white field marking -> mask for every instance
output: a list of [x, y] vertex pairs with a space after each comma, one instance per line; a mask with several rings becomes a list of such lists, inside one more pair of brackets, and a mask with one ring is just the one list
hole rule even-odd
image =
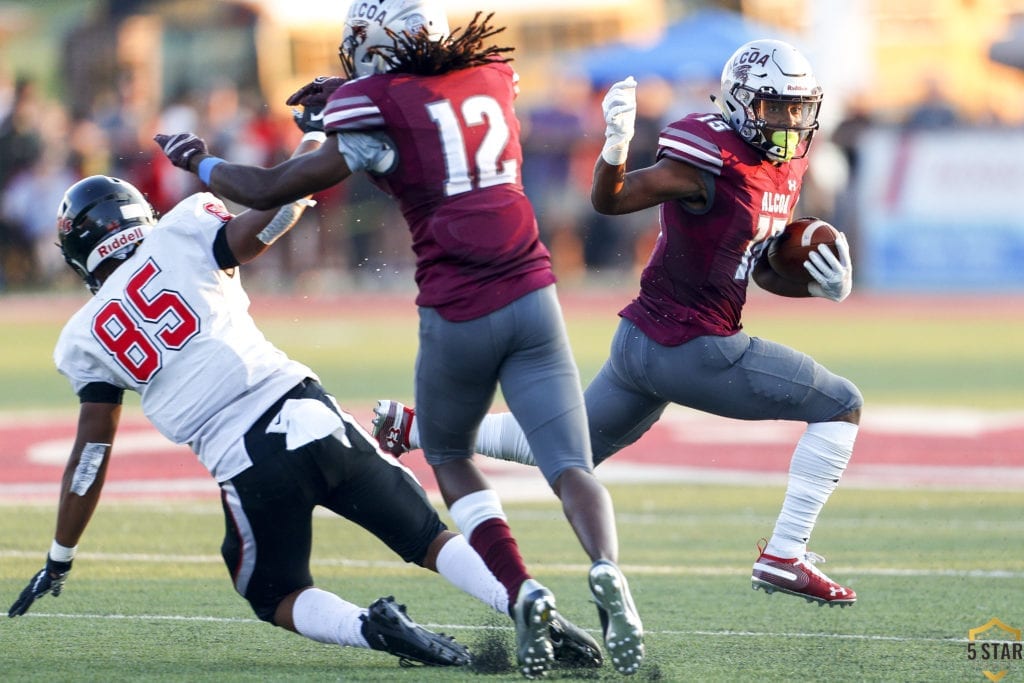
[[[742, 631], [672, 630], [661, 630], [653, 631], [647, 628], [644, 633], [656, 635], [755, 638], [816, 638], [832, 640], [879, 641], [893, 642], [962, 644], [969, 641], [965, 637], [914, 637], [860, 634], [772, 632]], [[263, 622], [254, 618], [240, 618], [172, 615], [81, 614], [53, 613], [35, 611], [26, 613], [23, 617], [42, 619], [122, 620], [133, 621], [164, 621], [244, 624], [258, 624]], [[480, 624], [458, 624], [420, 623], [428, 629], [467, 630], [512, 631], [515, 627]], [[595, 634], [600, 632], [596, 629], [583, 629]]]
[[[115, 455], [119, 460], [137, 454], [165, 452], [178, 447], [191, 455], [191, 451], [185, 446], [175, 444], [155, 430], [147, 427], [143, 432], [130, 429], [121, 430], [116, 439]], [[66, 462], [74, 444], [74, 437], [40, 441], [31, 445], [27, 452], [27, 461], [39, 465], [61, 465]]]
[[[179, 494], [187, 494], [208, 493], [213, 500], [217, 499], [219, 488], [212, 478], [200, 478], [127, 480], [104, 482], [103, 494], [132, 494], [148, 500], [156, 497]], [[26, 500], [15, 500], [15, 497], [49, 497], [44, 503], [55, 504], [60, 492], [60, 481], [40, 483], [0, 484], [0, 502], [22, 504], [30, 502]]]
[[[918, 465], [858, 464], [855, 451], [849, 470], [842, 477], [841, 488], [880, 489], [957, 490], [1018, 491], [1024, 488], [1024, 467], [979, 467], [967, 465], [963, 467]], [[621, 462], [610, 460], [595, 469], [596, 476], [605, 484], [678, 483], [784, 487], [789, 479], [786, 472], [691, 467], [682, 466], [639, 464], [627, 461]], [[519, 481], [511, 478], [505, 481], [496, 478], [493, 484], [502, 495], [502, 484], [512, 489], [508, 499], [517, 500], [513, 486]]]
[[[980, 579], [1024, 579], [1024, 571], [994, 570], [939, 570], [891, 567], [864, 567], [835, 565], [829, 572], [841, 572], [846, 575], [973, 578]], [[100, 561], [172, 564], [221, 564], [224, 560], [218, 555], [177, 555], [138, 553], [103, 553], [81, 552], [75, 558]], [[731, 567], [716, 566], [642, 565], [622, 564], [621, 569], [628, 574], [656, 575], [717, 576], [733, 572], [742, 575], [750, 565]], [[397, 560], [362, 560], [346, 558], [313, 558], [310, 563], [315, 566], [396, 569], [408, 568], [411, 573], [422, 573], [422, 568]], [[546, 573], [574, 575], [586, 572], [591, 566], [583, 564], [535, 563]], [[0, 550], [0, 558], [34, 559], [44, 555], [38, 550]]]

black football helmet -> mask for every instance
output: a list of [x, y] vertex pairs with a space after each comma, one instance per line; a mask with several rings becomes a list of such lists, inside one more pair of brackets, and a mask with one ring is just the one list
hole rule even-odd
[[157, 222], [153, 209], [139, 190], [126, 181], [102, 175], [96, 175], [80, 180], [67, 190], [61, 202], [57, 217], [58, 246], [70, 267], [83, 278], [90, 290], [95, 293], [101, 285], [93, 274], [98, 266], [108, 258], [126, 259]]

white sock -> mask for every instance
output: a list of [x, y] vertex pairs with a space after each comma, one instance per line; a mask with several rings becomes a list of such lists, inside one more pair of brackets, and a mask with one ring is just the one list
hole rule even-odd
[[497, 494], [493, 489], [483, 489], [468, 494], [457, 500], [449, 507], [449, 512], [454, 522], [465, 538], [470, 539], [476, 527], [488, 519], [497, 518], [507, 521]]
[[857, 425], [846, 422], [810, 423], [794, 450], [789, 471], [789, 480], [783, 506], [766, 549], [767, 554], [783, 558], [803, 557], [808, 542], [820, 511], [837, 486], [850, 458], [858, 429]]
[[454, 586], [504, 615], [508, 615], [509, 597], [505, 588], [491, 573], [475, 550], [469, 545], [464, 536], [460, 535], [451, 538], [441, 549], [436, 560], [437, 571]]
[[337, 595], [315, 588], [311, 588], [302, 592], [295, 601], [292, 615], [294, 624], [299, 634], [318, 642], [364, 648], [370, 648], [362, 633], [362, 621], [359, 616], [368, 611], [344, 600]]
[[488, 414], [481, 423], [478, 433], [475, 448], [476, 452], [497, 459], [505, 460], [535, 466], [536, 462], [524, 433], [511, 412]]

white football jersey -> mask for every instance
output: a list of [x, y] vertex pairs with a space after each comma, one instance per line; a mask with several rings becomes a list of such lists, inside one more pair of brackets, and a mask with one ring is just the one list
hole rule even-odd
[[242, 441], [247, 429], [275, 402], [306, 377], [318, 378], [308, 367], [291, 359], [265, 339], [248, 312], [249, 300], [240, 283], [239, 269], [221, 270], [213, 254], [214, 238], [231, 214], [214, 194], [201, 193], [188, 197], [166, 214], [133, 254], [106, 281], [90, 301], [71, 318], [62, 331], [53, 355], [58, 370], [68, 377], [76, 393], [91, 382], [103, 382], [140, 393], [143, 413], [164, 436], [178, 444], [189, 444], [217, 482], [228, 480], [251, 465]]

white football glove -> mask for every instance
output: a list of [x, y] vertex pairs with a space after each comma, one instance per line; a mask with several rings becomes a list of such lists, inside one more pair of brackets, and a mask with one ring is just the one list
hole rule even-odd
[[815, 281], [808, 284], [808, 291], [812, 296], [826, 298], [836, 302], [842, 302], [852, 291], [852, 263], [850, 258], [849, 247], [845, 234], [840, 232], [835, 243], [839, 254], [838, 258], [826, 244], [818, 244], [817, 251], [812, 251], [803, 265]]
[[612, 85], [603, 99], [602, 106], [606, 125], [605, 142], [601, 155], [605, 162], [613, 166], [619, 166], [626, 162], [629, 144], [635, 132], [635, 122], [637, 106], [636, 99], [637, 81], [630, 75], [629, 77]]

